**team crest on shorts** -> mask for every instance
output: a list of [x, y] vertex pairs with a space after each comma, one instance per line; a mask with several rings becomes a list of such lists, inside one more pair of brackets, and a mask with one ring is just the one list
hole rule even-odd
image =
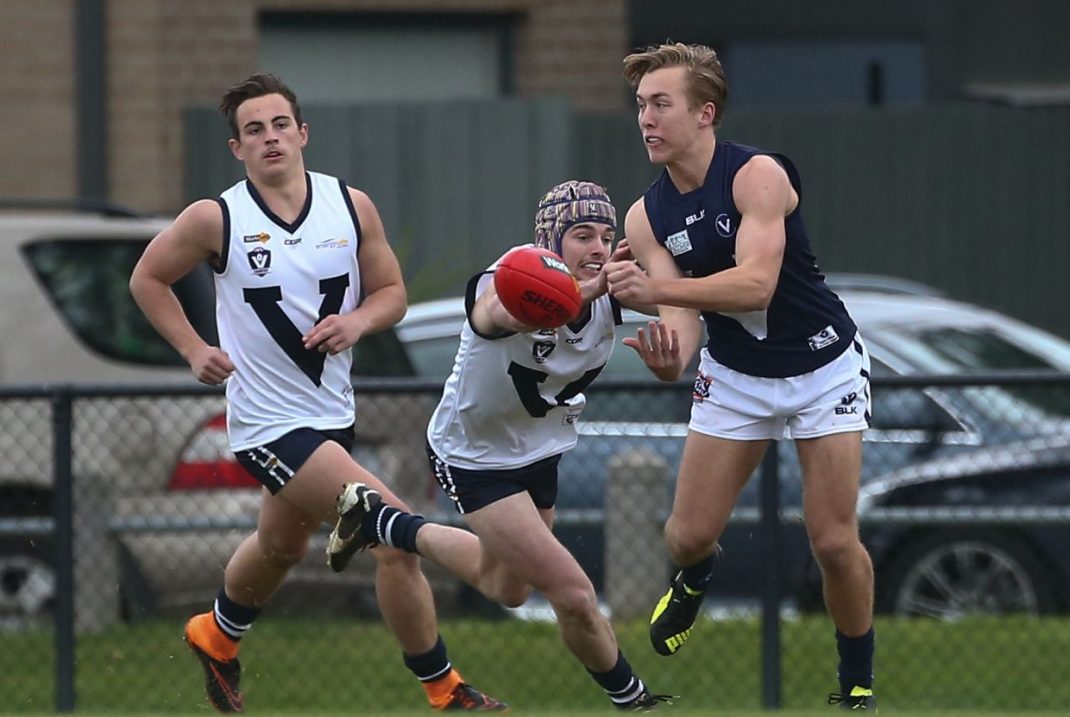
[[693, 402], [698, 403], [708, 399], [710, 395], [710, 387], [712, 383], [712, 377], [706, 376], [700, 373], [696, 376], [693, 387]]

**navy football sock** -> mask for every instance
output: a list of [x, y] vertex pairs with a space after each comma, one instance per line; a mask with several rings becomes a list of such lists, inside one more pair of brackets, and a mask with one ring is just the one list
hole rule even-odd
[[618, 651], [618, 659], [613, 668], [606, 672], [599, 673], [588, 669], [589, 674], [604, 690], [616, 706], [623, 707], [628, 705], [640, 697], [645, 691], [645, 685], [635, 674], [622, 652]]
[[684, 585], [695, 591], [704, 591], [709, 585], [713, 577], [714, 557], [715, 554], [711, 554], [693, 565], [681, 568], [682, 578]]
[[396, 508], [382, 503], [364, 516], [360, 530], [365, 539], [399, 549], [411, 553], [418, 553], [416, 546], [416, 534], [426, 521], [422, 516], [406, 513]]
[[412, 656], [403, 653], [404, 665], [422, 682], [431, 682], [446, 676], [452, 668], [444, 642], [440, 635], [434, 647], [427, 652], [419, 655]]
[[872, 687], [873, 677], [873, 659], [875, 648], [875, 635], [873, 627], [868, 632], [858, 637], [849, 637], [836, 630], [837, 647], [840, 659], [838, 671], [841, 690], [845, 695], [855, 686], [868, 688]]
[[225, 588], [221, 588], [216, 599], [213, 612], [216, 623], [223, 632], [234, 641], [239, 641], [255, 620], [260, 613], [261, 609], [248, 607], [237, 604], [226, 595]]

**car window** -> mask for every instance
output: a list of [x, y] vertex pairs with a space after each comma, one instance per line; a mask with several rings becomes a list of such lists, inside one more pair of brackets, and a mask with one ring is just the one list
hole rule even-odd
[[[871, 427], [878, 430], [920, 430], [928, 433], [958, 431], [964, 430], [963, 426], [929, 394], [917, 388], [897, 387], [882, 387], [873, 407]], [[871, 376], [878, 378], [893, 376], [898, 374], [876, 356], [871, 355]]]
[[985, 371], [1003, 369], [1051, 369], [1056, 368], [1051, 362], [1019, 345], [1011, 343], [1006, 337], [986, 328], [975, 328], [967, 329], [946, 327], [938, 330], [927, 330], [914, 332], [918, 343], [924, 346], [931, 355], [967, 371]]
[[353, 361], [351, 374], [355, 376], [382, 377], [406, 377], [424, 374], [414, 371], [414, 358], [398, 338], [394, 330], [390, 328], [380, 332], [363, 336], [352, 349]]
[[[29, 244], [23, 250], [26, 259], [67, 325], [91, 349], [112, 359], [145, 365], [186, 367], [186, 363], [149, 323], [134, 301], [128, 288], [130, 274], [147, 245], [147, 240], [92, 240], [50, 239]], [[354, 350], [353, 374], [380, 377], [412, 376], [414, 371], [404, 348], [392, 330], [363, 337]], [[172, 287], [194, 327], [207, 342], [218, 345], [214, 311], [215, 292], [212, 270], [202, 264]]]
[[[53, 304], [73, 333], [90, 349], [108, 358], [136, 364], [164, 366], [187, 366], [185, 362], [151, 325], [137, 306], [128, 288], [130, 274], [147, 245], [148, 240], [86, 240], [57, 238], [34, 242], [22, 248], [23, 254]], [[217, 343], [214, 316], [214, 285], [210, 268], [202, 266], [174, 285], [175, 293], [198, 333], [212, 344]]]
[[993, 506], [1009, 507], [1018, 506], [1070, 506], [1070, 481], [1066, 480], [1065, 467], [1057, 466], [993, 474], [983, 474], [945, 480], [929, 481], [902, 486], [890, 492], [881, 502], [884, 506]]
[[451, 373], [459, 343], [459, 336], [455, 334], [450, 336], [432, 337], [412, 340], [407, 345], [410, 360], [417, 376], [435, 379], [445, 379]]
[[[1068, 349], [1053, 345], [1050, 350], [1060, 350], [1060, 356], [1049, 356], [1038, 351], [1032, 343], [1009, 336], [989, 326], [943, 327], [909, 330], [891, 330], [880, 338], [884, 348], [908, 363], [919, 373], [954, 374], [985, 373], [1002, 370], [1064, 370]], [[1070, 394], [1060, 391], [1050, 391], [1032, 386], [1002, 386], [964, 389], [964, 393], [973, 395], [978, 407], [996, 419], [1011, 416], [1020, 421], [1041, 421], [1050, 416], [1070, 417]]]

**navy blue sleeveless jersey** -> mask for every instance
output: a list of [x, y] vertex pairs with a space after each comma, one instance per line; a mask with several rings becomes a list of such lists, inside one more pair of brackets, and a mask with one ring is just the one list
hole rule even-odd
[[[813, 257], [799, 206], [785, 218], [786, 244], [779, 279], [769, 307], [766, 311], [741, 313], [703, 312], [708, 334], [707, 349], [715, 361], [747, 375], [778, 378], [804, 374], [827, 364], [849, 347], [856, 332], [856, 326], [838, 297], [825, 283]], [[737, 172], [753, 156], [766, 153], [782, 165], [801, 201], [801, 184], [797, 170], [787, 157], [719, 139], [702, 187], [681, 195], [665, 171], [644, 193], [644, 205], [656, 240], [670, 252], [684, 276], [700, 278], [734, 266], [735, 239], [742, 216], [733, 202], [732, 185]]]

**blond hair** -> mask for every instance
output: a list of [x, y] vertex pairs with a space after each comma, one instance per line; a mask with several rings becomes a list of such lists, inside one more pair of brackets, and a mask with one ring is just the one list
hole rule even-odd
[[678, 43], [666, 43], [659, 46], [651, 46], [642, 51], [631, 53], [624, 58], [624, 75], [634, 91], [645, 74], [659, 69], [683, 66], [687, 71], [686, 93], [691, 109], [696, 108], [708, 102], [714, 103], [716, 110], [713, 127], [719, 125], [727, 103], [728, 91], [726, 76], [716, 52], [707, 46]]

